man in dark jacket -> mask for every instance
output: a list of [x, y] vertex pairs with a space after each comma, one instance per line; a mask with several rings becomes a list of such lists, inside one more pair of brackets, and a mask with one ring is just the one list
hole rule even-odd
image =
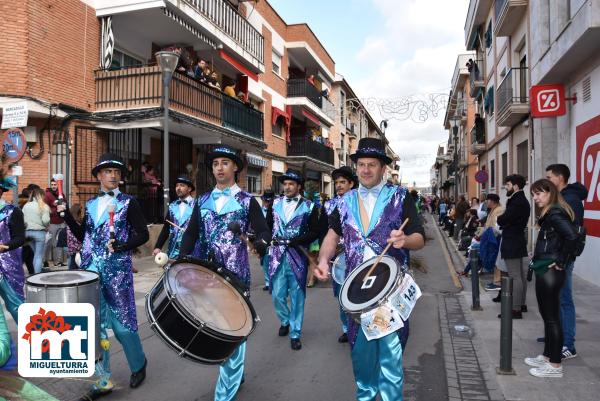
[[55, 266], [65, 266], [66, 264], [65, 254], [62, 247], [57, 247], [57, 241], [59, 232], [66, 226], [64, 220], [57, 211], [58, 189], [58, 183], [53, 177], [50, 182], [50, 188], [46, 188], [44, 200], [50, 209], [50, 224], [49, 231], [50, 235], [45, 245], [45, 262], [52, 260]]
[[[574, 261], [565, 266], [566, 272], [566, 278], [560, 294], [560, 313], [564, 339], [562, 353], [562, 360], [576, 357], [577, 353], [574, 345], [576, 328], [575, 309], [572, 292], [572, 276], [574, 265]], [[582, 201], [587, 198], [588, 192], [587, 188], [578, 182], [572, 184], [568, 184], [570, 173], [568, 166], [561, 164], [551, 164], [546, 169], [546, 178], [556, 185], [565, 200], [573, 210], [575, 217], [574, 223], [581, 226], [583, 222], [584, 209]]]
[[500, 247], [501, 257], [505, 262], [509, 276], [513, 278], [513, 301], [512, 314], [514, 319], [522, 319], [522, 311], [526, 311], [526, 301], [527, 283], [526, 279], [527, 271], [527, 266], [522, 259], [528, 255], [527, 249], [526, 230], [530, 213], [530, 204], [523, 191], [526, 182], [525, 177], [517, 174], [506, 176], [505, 183], [505, 187], [508, 197], [505, 212], [497, 218], [497, 223], [502, 231], [501, 243]]

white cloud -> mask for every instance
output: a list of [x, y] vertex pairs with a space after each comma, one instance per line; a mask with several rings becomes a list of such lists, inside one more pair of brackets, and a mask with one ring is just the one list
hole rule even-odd
[[[355, 59], [359, 67], [371, 72], [366, 76], [351, 83], [361, 98], [377, 98], [379, 103], [384, 99], [396, 99], [396, 106], [407, 96], [427, 100], [426, 94], [449, 92], [457, 55], [464, 52], [463, 27], [469, 0], [372, 0], [373, 5], [380, 13], [383, 20], [379, 30], [366, 38], [360, 49], [356, 53]], [[420, 186], [429, 184], [430, 168], [434, 161], [438, 145], [448, 137], [442, 126], [444, 110], [440, 110], [437, 116], [431, 116], [424, 122], [415, 122], [419, 114], [413, 114], [413, 119], [405, 120], [407, 114], [399, 113], [400, 107], [392, 108], [384, 116], [372, 107], [369, 111], [375, 119], [391, 118], [386, 134], [394, 150], [400, 155], [403, 180], [410, 183], [414, 181]]]

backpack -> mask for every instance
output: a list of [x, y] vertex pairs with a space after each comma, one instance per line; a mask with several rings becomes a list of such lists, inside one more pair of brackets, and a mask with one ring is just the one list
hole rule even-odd
[[587, 234], [586, 230], [584, 226], [576, 225], [575, 224], [575, 229], [577, 233], [577, 239], [574, 251], [573, 250], [573, 254], [576, 258], [582, 254], [585, 247]]

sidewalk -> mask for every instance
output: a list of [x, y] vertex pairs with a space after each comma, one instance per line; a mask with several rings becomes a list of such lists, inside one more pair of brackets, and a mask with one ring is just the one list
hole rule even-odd
[[[480, 301], [483, 311], [471, 311], [472, 295], [470, 277], [461, 279], [465, 290], [461, 292], [463, 310], [471, 316], [471, 329], [482, 345], [479, 349], [479, 359], [486, 361], [491, 368], [489, 373], [495, 377], [505, 400], [512, 401], [520, 400], [571, 401], [591, 401], [600, 399], [600, 343], [598, 335], [600, 331], [600, 315], [597, 310], [600, 303], [600, 288], [574, 275], [573, 283], [577, 323], [576, 347], [578, 356], [563, 363], [564, 378], [560, 379], [551, 379], [537, 378], [528, 374], [529, 367], [522, 361], [526, 357], [543, 353], [543, 344], [537, 343], [535, 338], [543, 336], [543, 322], [538, 310], [534, 286], [535, 280], [528, 283], [527, 304], [530, 312], [524, 313], [523, 320], [513, 320], [513, 331], [512, 364], [516, 374], [512, 376], [497, 375], [494, 368], [499, 366], [500, 354], [500, 319], [496, 318], [500, 311], [500, 304], [491, 301], [497, 295], [497, 291], [489, 292], [482, 287], [491, 279], [491, 275], [487, 275], [480, 279]], [[454, 242], [448, 238], [446, 233], [437, 226], [442, 233], [447, 246], [455, 261], [456, 272], [462, 271], [466, 263], [463, 252], [459, 252]], [[457, 259], [463, 264], [456, 264]]]

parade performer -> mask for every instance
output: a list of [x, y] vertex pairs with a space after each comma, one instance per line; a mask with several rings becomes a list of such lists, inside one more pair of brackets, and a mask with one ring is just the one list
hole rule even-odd
[[[15, 321], [18, 322], [18, 307], [24, 300], [23, 289], [25, 277], [24, 276], [21, 248], [25, 241], [25, 234], [24, 217], [22, 212], [19, 208], [0, 199], [0, 295], [4, 301], [7, 309]], [[10, 190], [16, 185], [11, 178], [5, 176], [4, 170], [0, 170], [0, 197], [6, 192]]]
[[[262, 203], [262, 207], [261, 207], [263, 214], [266, 219], [272, 207], [275, 195], [272, 189], [266, 189], [261, 197]], [[266, 291], [269, 290], [269, 272], [268, 274], [269, 266], [269, 258], [267, 253], [261, 259], [261, 266], [263, 270], [264, 274], [265, 281], [265, 285], [262, 290]]]
[[[0, 294], [8, 311], [18, 324], [18, 307], [22, 304], [24, 299], [23, 288], [25, 279], [24, 275], [21, 248], [25, 241], [25, 229], [23, 212], [18, 207], [7, 203], [1, 198], [4, 193], [12, 189], [16, 185], [11, 178], [5, 176], [5, 171], [0, 168]], [[4, 365], [15, 351], [15, 347], [11, 342], [8, 330], [1, 330], [0, 349], [0, 358], [5, 362], [0, 362], [0, 366]], [[6, 325], [2, 316], [2, 322]], [[1, 309], [0, 314], [4, 315]]]
[[[407, 260], [405, 249], [417, 250], [424, 246], [424, 231], [417, 214], [414, 200], [407, 192], [406, 188], [387, 183], [384, 179], [386, 164], [390, 164], [392, 160], [386, 155], [384, 142], [375, 138], [364, 138], [359, 141], [358, 151], [350, 157], [357, 165], [359, 188], [349, 191], [339, 201], [329, 220], [330, 228], [323, 242], [319, 257], [319, 263], [315, 274], [319, 280], [328, 280], [329, 262], [334, 255], [339, 241], [343, 236], [344, 249], [346, 257], [346, 274], [358, 267], [361, 263], [381, 253], [389, 242], [393, 245], [388, 254], [396, 259], [403, 266]], [[349, 319], [348, 336], [352, 349], [351, 354], [357, 390], [356, 397], [358, 401], [374, 401], [379, 393], [382, 401], [395, 401], [402, 400], [403, 377], [402, 362], [402, 346], [399, 331], [393, 332], [379, 338], [368, 341], [359, 323]], [[398, 230], [407, 217], [410, 221], [403, 231]]]
[[175, 182], [175, 189], [178, 199], [170, 203], [166, 220], [156, 242], [153, 253], [154, 256], [160, 253], [165, 242], [169, 239], [167, 252], [169, 259], [178, 259], [180, 255], [180, 248], [183, 235], [188, 225], [193, 209], [193, 204], [194, 200], [191, 194], [195, 189], [193, 182], [187, 176], [183, 175], [177, 178]]
[[[198, 197], [182, 241], [180, 255], [190, 255], [197, 246], [201, 259], [212, 261], [222, 266], [234, 274], [246, 288], [250, 287], [250, 269], [247, 244], [244, 238], [251, 228], [256, 238], [254, 246], [260, 256], [264, 256], [267, 245], [270, 241], [270, 234], [261, 207], [251, 194], [241, 190], [236, 183], [236, 174], [244, 168], [242, 160], [234, 150], [226, 146], [218, 146], [207, 154], [206, 163], [212, 170], [216, 185], [214, 189]], [[228, 360], [221, 364], [214, 397], [215, 401], [229, 401], [234, 399], [244, 377], [244, 364], [246, 345], [244, 341]], [[236, 224], [239, 232], [231, 231], [232, 222]]]
[[111, 379], [110, 360], [110, 345], [108, 339], [108, 329], [112, 329], [117, 339], [122, 345], [131, 373], [129, 385], [132, 389], [138, 387], [145, 379], [147, 362], [138, 332], [132, 270], [132, 251], [146, 242], [149, 238], [147, 227], [140, 205], [132, 196], [120, 192], [118, 188], [119, 183], [126, 172], [126, 165], [115, 155], [108, 153], [101, 156], [97, 164], [92, 170], [92, 174], [100, 183], [100, 194], [86, 202], [85, 214], [82, 224], [77, 223], [65, 205], [58, 205], [57, 212], [65, 211], [65, 221], [77, 239], [82, 242], [81, 257], [81, 269], [97, 272], [100, 276], [100, 341], [102, 356], [96, 367], [97, 380], [91, 388], [79, 401], [95, 400], [111, 392], [115, 385]]
[[[329, 228], [328, 220], [335, 209], [338, 201], [344, 194], [353, 189], [357, 182], [357, 178], [351, 168], [347, 166], [343, 166], [332, 172], [332, 178], [334, 181], [336, 195], [333, 199], [326, 201], [320, 213], [319, 224], [321, 236], [320, 240], [321, 244]], [[342, 335], [338, 338], [338, 342], [343, 343], [348, 343], [347, 328], [347, 315], [339, 305], [339, 314], [342, 325]], [[333, 281], [332, 284], [334, 296], [337, 300], [339, 297], [339, 293], [341, 285]], [[345, 264], [340, 267], [345, 269]], [[342, 240], [339, 245], [343, 245]]]
[[[301, 350], [301, 332], [304, 315], [304, 306], [306, 295], [306, 288], [308, 264], [308, 251], [304, 248], [310, 245], [319, 236], [318, 217], [318, 208], [310, 201], [300, 196], [300, 191], [304, 183], [302, 175], [297, 171], [288, 168], [286, 173], [279, 178], [283, 185], [284, 196], [276, 198], [273, 204], [272, 213], [267, 216], [268, 224], [272, 229], [273, 241], [269, 249], [269, 267], [270, 289], [276, 313], [281, 323], [278, 335], [283, 337], [289, 334], [292, 350]], [[288, 295], [291, 302], [291, 309], [288, 305]]]

